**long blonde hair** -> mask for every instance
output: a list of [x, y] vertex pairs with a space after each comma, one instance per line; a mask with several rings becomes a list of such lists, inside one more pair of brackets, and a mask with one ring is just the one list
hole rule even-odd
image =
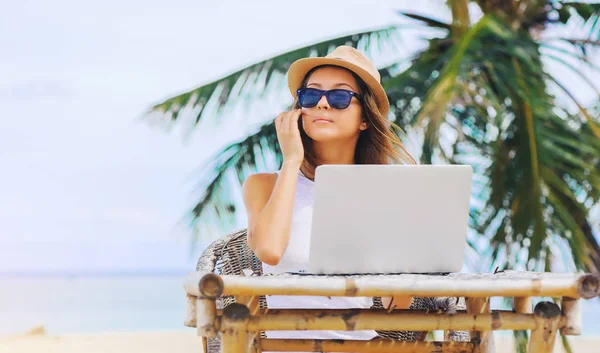
[[[361, 131], [355, 150], [354, 164], [416, 164], [414, 158], [410, 155], [394, 130], [395, 129], [402, 132], [401, 128], [386, 118], [381, 112], [376, 102], [375, 97], [370, 89], [361, 78], [349, 70], [356, 80], [359, 86], [363, 116], [369, 127], [365, 130]], [[317, 162], [312, 145], [312, 140], [306, 133], [302, 127], [302, 124], [299, 124], [300, 133], [304, 148], [304, 160], [302, 164], [301, 169], [306, 176], [312, 179], [314, 178], [314, 172], [317, 166]], [[325, 66], [318, 66], [309, 71], [302, 82], [300, 88], [305, 88], [310, 75], [316, 70]], [[299, 109], [301, 105], [296, 101], [294, 105], [295, 109]]]

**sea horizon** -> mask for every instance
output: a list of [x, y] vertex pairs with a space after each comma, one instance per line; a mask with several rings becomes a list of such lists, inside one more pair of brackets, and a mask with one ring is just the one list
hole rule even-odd
[[84, 270], [38, 270], [16, 271], [0, 271], [0, 279], [13, 278], [48, 278], [97, 277], [141, 277], [154, 276], [158, 277], [169, 276], [176, 276], [185, 275], [196, 270], [194, 269], [172, 268], [174, 269], [126, 269], [104, 270], [92, 270], [88, 269]]

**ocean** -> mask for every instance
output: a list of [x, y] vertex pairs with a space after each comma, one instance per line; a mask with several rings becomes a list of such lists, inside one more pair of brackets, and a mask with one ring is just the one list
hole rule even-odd
[[[35, 277], [10, 277], [0, 278], [0, 335], [24, 332], [34, 327], [43, 325], [49, 334], [111, 332], [125, 332], [167, 330], [192, 330], [183, 326], [185, 292], [182, 285], [185, 274], [156, 276], [152, 275], [115, 275], [105, 276], [101, 275], [84, 277], [79, 276], [61, 277], [57, 276]], [[583, 336], [600, 336], [600, 299], [583, 300]], [[493, 304], [492, 308], [499, 309]]]
[[183, 324], [185, 293], [182, 284], [184, 275], [154, 276], [142, 276], [40, 277], [24, 277], [0, 278], [0, 334], [21, 333], [33, 327], [43, 325], [49, 334], [110, 332], [126, 332], [156, 330], [181, 330], [186, 328]]

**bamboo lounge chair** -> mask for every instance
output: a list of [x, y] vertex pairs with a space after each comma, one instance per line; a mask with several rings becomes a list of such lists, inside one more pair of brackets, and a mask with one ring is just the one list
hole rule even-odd
[[[508, 274], [508, 282], [502, 279], [496, 283], [508, 285], [507, 293], [524, 293], [515, 297], [513, 312], [490, 312], [489, 297], [502, 295], [502, 285], [494, 289], [492, 274], [453, 274], [449, 276], [411, 275], [370, 276], [364, 280], [365, 288], [359, 288], [352, 278], [341, 276], [328, 276], [310, 279], [311, 276], [262, 276], [262, 265], [246, 243], [247, 230], [242, 230], [214, 241], [201, 255], [195, 272], [190, 274], [183, 285], [187, 293], [185, 326], [196, 327], [202, 337], [206, 353], [281, 351], [387, 352], [494, 352], [492, 330], [507, 329], [533, 330], [529, 345], [529, 352], [551, 352], [556, 331], [560, 329], [562, 334], [578, 334], [582, 330], [578, 297], [590, 298], [600, 294], [600, 280], [597, 276], [580, 274], [556, 274], [547, 278], [542, 276], [550, 274], [519, 273]], [[314, 295], [356, 295], [358, 291], [377, 293], [376, 283], [396, 283], [405, 291], [407, 278], [412, 284], [411, 293], [438, 293], [431, 296], [417, 294], [408, 310], [385, 311], [380, 298], [374, 294], [374, 305], [371, 309], [325, 310], [267, 310], [265, 294], [304, 295], [307, 290]], [[310, 340], [287, 340], [265, 339], [265, 327], [272, 329], [375, 329], [379, 337], [371, 341]], [[562, 310], [552, 302], [541, 302], [536, 307], [532, 314], [530, 296], [552, 296], [563, 297]], [[444, 329], [444, 342], [423, 342], [428, 331]], [[328, 281], [326, 286], [319, 285], [311, 286], [317, 279]], [[466, 304], [462, 296], [447, 294], [462, 293], [468, 297]], [[299, 279], [303, 283], [298, 290], [294, 284]], [[258, 286], [249, 286], [250, 281], [263, 283]], [[336, 289], [337, 283], [346, 287], [341, 290]], [[352, 283], [352, 289], [348, 290], [348, 283]], [[234, 293], [228, 293], [229, 286]]]

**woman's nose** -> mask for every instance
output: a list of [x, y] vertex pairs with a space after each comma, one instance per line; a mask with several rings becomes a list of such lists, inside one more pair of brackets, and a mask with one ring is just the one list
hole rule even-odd
[[330, 107], [325, 95], [323, 95], [320, 99], [317, 105], [317, 108], [321, 109], [321, 108], [325, 109], [329, 109]]

